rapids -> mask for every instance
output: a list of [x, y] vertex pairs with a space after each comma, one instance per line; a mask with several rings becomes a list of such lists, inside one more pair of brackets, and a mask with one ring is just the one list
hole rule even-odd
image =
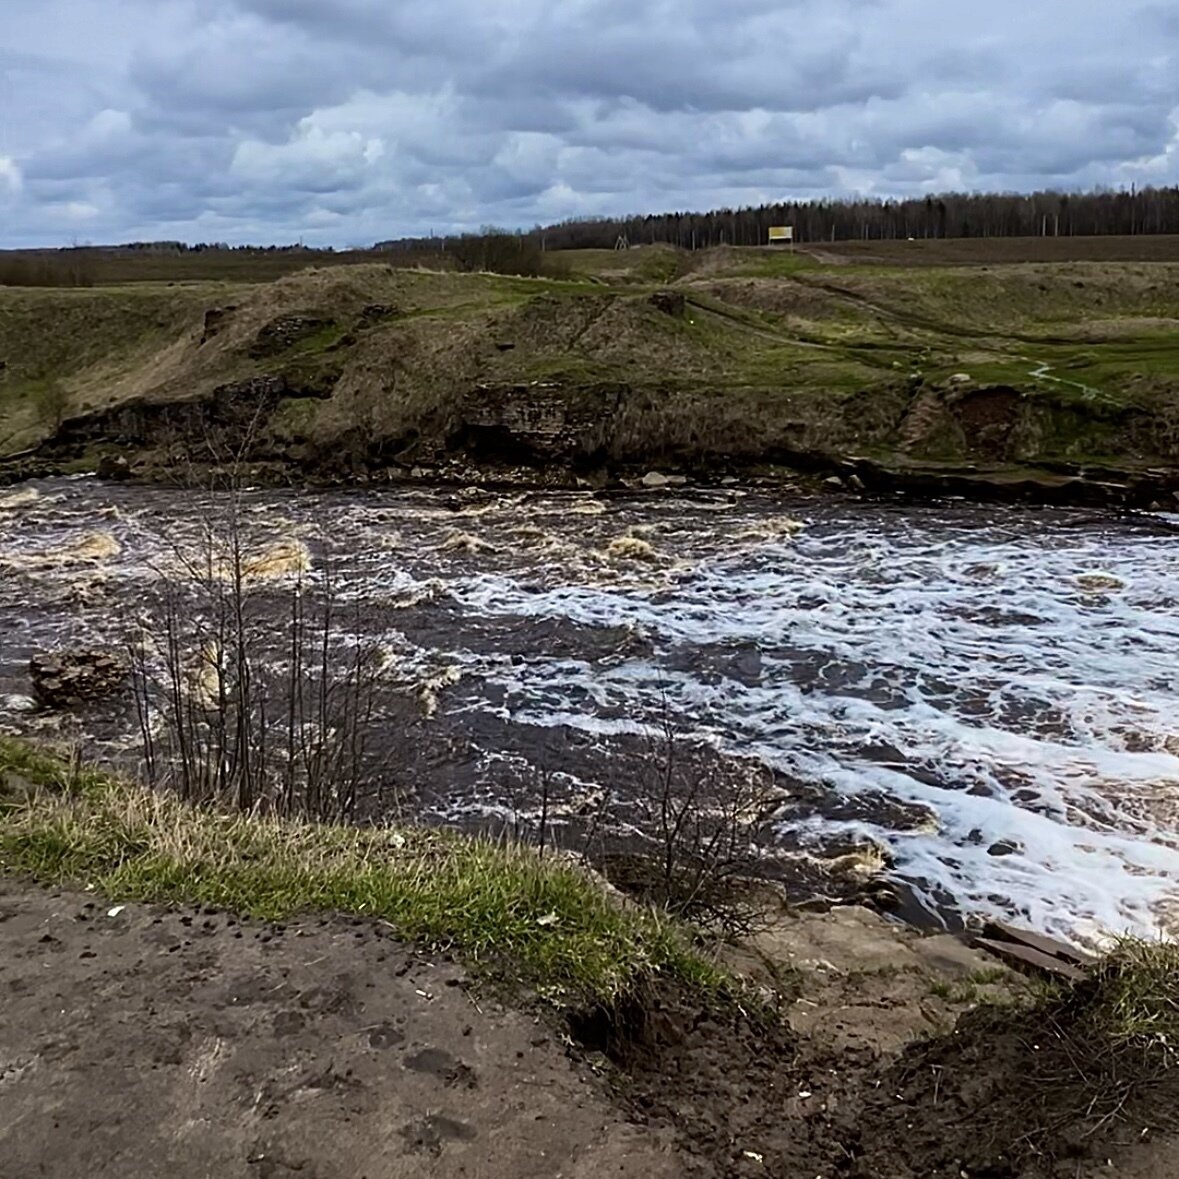
[[[758, 758], [787, 779], [849, 803], [782, 818], [782, 837], [818, 846], [836, 836], [887, 845], [894, 874], [937, 921], [993, 912], [1065, 936], [1179, 931], [1179, 539], [1156, 518], [1060, 510], [783, 499], [736, 490], [637, 497], [426, 491], [247, 493], [244, 516], [265, 584], [331, 567], [339, 593], [359, 606], [421, 704], [417, 726], [462, 737], [454, 766], [436, 756], [428, 816], [446, 822], [501, 806], [488, 766], [527, 764], [543, 741], [546, 758], [644, 732], [670, 710], [679, 731], [702, 738], [724, 756]], [[178, 551], [198, 540], [202, 518], [221, 509], [215, 496], [74, 479], [0, 492], [0, 730], [37, 733], [49, 722], [30, 711], [24, 665], [37, 648], [121, 640]], [[554, 767], [588, 791], [597, 787], [584, 758]], [[128, 731], [84, 734], [114, 745], [134, 739]]]

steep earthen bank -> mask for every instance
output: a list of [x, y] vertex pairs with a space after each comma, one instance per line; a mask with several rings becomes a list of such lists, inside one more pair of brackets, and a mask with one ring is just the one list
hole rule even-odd
[[[837, 477], [853, 490], [1170, 507], [1179, 488], [1179, 378], [1170, 374], [1168, 299], [1179, 303], [1179, 279], [1165, 266], [1162, 285], [1137, 276], [1026, 274], [1028, 317], [1043, 303], [1041, 336], [1009, 312], [1022, 290], [1008, 274], [993, 292], [980, 272], [976, 302], [961, 309], [962, 291], [946, 289], [942, 322], [933, 290], [907, 276], [896, 291], [819, 272], [741, 279], [727, 273], [749, 262], [726, 255], [667, 289], [597, 281], [557, 282], [360, 267], [300, 274], [255, 289], [163, 292], [154, 322], [150, 292], [129, 310], [98, 292], [90, 319], [69, 308], [80, 342], [52, 345], [56, 303], [0, 308], [0, 420], [0, 479], [100, 468], [107, 474], [176, 478], [177, 469], [246, 463], [253, 478], [280, 481], [427, 480], [568, 486], [609, 485], [656, 472], [707, 482], [728, 478]], [[1102, 388], [1056, 374], [1062, 364], [1081, 376], [1099, 366]], [[1114, 300], [1123, 305], [1123, 319], [1109, 319]]]
[[[1137, 409], [1088, 417], [1075, 407], [1046, 404], [1009, 386], [921, 391], [910, 396], [897, 389], [849, 399], [816, 418], [812, 398], [778, 397], [780, 416], [766, 418], [763, 396], [644, 390], [616, 383], [567, 388], [553, 383], [480, 386], [423, 415], [418, 426], [392, 438], [355, 426], [322, 440], [287, 433], [282, 418], [331, 397], [331, 385], [278, 373], [228, 383], [190, 400], [161, 403], [141, 399], [66, 420], [42, 446], [0, 464], [0, 483], [92, 468], [104, 476], [170, 479], [234, 462], [248, 467], [251, 480], [276, 483], [429, 482], [554, 487], [602, 487], [634, 483], [652, 471], [705, 484], [731, 479], [779, 480], [810, 479], [862, 493], [1172, 509], [1179, 503], [1179, 465], [1170, 459], [1164, 423]], [[1116, 460], [1071, 461], [1044, 454], [1043, 440], [1065, 430], [1100, 437], [1101, 452]]]

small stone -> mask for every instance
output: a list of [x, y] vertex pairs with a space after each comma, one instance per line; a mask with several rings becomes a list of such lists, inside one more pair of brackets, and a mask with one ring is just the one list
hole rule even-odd
[[824, 482], [825, 486], [835, 489], [844, 489], [844, 481], [838, 476], [832, 476], [825, 479]]
[[642, 478], [641, 482], [644, 487], [650, 489], [662, 488], [671, 485], [672, 480], [667, 476], [659, 472], [651, 471]]
[[130, 669], [121, 654], [102, 650], [81, 649], [74, 651], [34, 655], [29, 664], [29, 673], [35, 698], [44, 709], [61, 709], [114, 695], [124, 687]]
[[277, 355], [321, 332], [334, 326], [333, 320], [326, 318], [297, 315], [282, 315], [263, 326], [259, 331], [250, 349], [250, 355], [256, 359]]
[[653, 293], [648, 300], [651, 305], [661, 312], [670, 316], [679, 318], [684, 316], [686, 309], [686, 299], [683, 293], [676, 291], [661, 290]]
[[371, 326], [398, 314], [398, 307], [389, 304], [373, 303], [365, 306], [362, 310], [360, 316], [360, 326]]
[[995, 843], [988, 850], [988, 855], [998, 858], [1021, 854], [1025, 849], [1019, 843], [1009, 840], [1003, 840]]

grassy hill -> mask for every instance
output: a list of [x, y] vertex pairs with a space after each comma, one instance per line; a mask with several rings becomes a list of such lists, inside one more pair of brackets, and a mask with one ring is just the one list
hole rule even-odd
[[964, 264], [958, 257], [915, 266], [877, 250], [860, 258], [850, 246], [838, 252], [724, 249], [691, 253], [664, 247], [560, 254], [553, 278], [521, 278], [363, 264], [303, 270], [272, 281], [140, 282], [80, 289], [0, 288], [0, 458], [35, 452], [40, 459], [86, 467], [114, 449], [148, 469], [203, 434], [247, 447], [250, 460], [330, 474], [464, 462], [481, 470], [525, 466], [558, 473], [608, 473], [660, 464], [702, 472], [866, 456], [886, 465], [944, 464], [1049, 470], [1076, 463], [1133, 470], [1179, 464], [1179, 262], [1057, 261]]

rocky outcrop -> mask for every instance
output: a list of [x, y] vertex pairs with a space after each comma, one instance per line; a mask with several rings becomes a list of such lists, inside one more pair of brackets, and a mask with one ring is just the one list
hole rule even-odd
[[570, 391], [555, 385], [535, 384], [499, 386], [481, 385], [461, 401], [446, 433], [446, 451], [462, 451], [475, 460], [534, 465], [553, 463], [580, 465], [594, 461], [602, 450], [605, 427], [617, 412], [626, 390], [624, 386], [600, 385]]
[[222, 329], [228, 317], [238, 309], [233, 305], [225, 307], [216, 307], [207, 309], [204, 316], [202, 334], [200, 340], [201, 346], [216, 337]]
[[400, 309], [393, 304], [379, 303], [369, 303], [362, 308], [357, 325], [361, 329], [371, 327], [395, 317], [400, 313]]
[[920, 498], [961, 498], [984, 501], [1042, 503], [1069, 506], [1115, 507], [1174, 510], [1179, 503], [1179, 468], [1157, 468], [1135, 471], [1113, 470], [1082, 465], [1056, 464], [1042, 466], [933, 463], [889, 463], [867, 458], [849, 458], [838, 462], [847, 486], [855, 485], [871, 494], [902, 494]]
[[334, 321], [329, 318], [291, 314], [275, 318], [260, 329], [248, 352], [253, 359], [273, 357], [334, 326]]
[[43, 708], [56, 710], [74, 707], [114, 695], [125, 686], [130, 669], [125, 658], [117, 652], [98, 649], [79, 650], [35, 655], [30, 662], [29, 671], [34, 697]]
[[1165, 426], [1158, 416], [1135, 404], [1061, 398], [1001, 384], [979, 385], [950, 379], [943, 385], [918, 385], [897, 429], [895, 441], [887, 437], [880, 440], [889, 448], [895, 445], [900, 455], [920, 461], [1044, 466], [1047, 453], [1066, 460], [1070, 455], [1115, 454], [1146, 455], [1166, 453]]
[[121, 455], [106, 455], [99, 461], [96, 472], [98, 478], [113, 481], [122, 481], [130, 478], [132, 473], [131, 466], [127, 458]]
[[57, 461], [82, 454], [89, 445], [115, 446], [125, 451], [149, 450], [182, 446], [197, 459], [202, 448], [218, 450], [228, 446], [228, 453], [239, 453], [244, 442], [263, 445], [267, 419], [283, 401], [294, 399], [325, 399], [331, 396], [334, 383], [331, 373], [326, 371], [299, 381], [285, 374], [252, 377], [220, 385], [205, 395], [177, 402], [136, 399], [105, 409], [68, 418], [38, 451], [38, 457]]

